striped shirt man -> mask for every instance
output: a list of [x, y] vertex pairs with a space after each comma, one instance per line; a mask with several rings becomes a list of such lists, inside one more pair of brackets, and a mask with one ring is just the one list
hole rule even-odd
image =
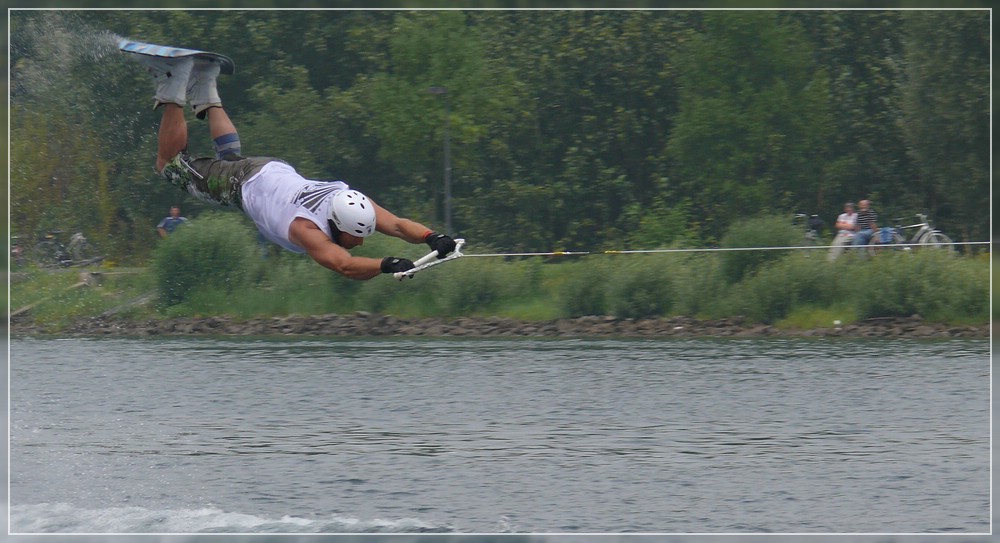
[[857, 212], [856, 226], [858, 230], [875, 230], [877, 227], [877, 214], [869, 208], [864, 208]]

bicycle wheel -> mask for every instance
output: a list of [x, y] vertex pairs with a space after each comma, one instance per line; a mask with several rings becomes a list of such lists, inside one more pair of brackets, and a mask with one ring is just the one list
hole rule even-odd
[[[872, 238], [871, 244], [878, 242], [878, 247], [873, 247], [869, 250], [871, 254], [875, 254], [884, 249], [900, 250], [907, 251], [911, 249], [908, 247], [899, 247], [900, 244], [905, 244], [906, 240], [901, 236], [898, 230], [888, 227], [877, 233]], [[886, 242], [886, 236], [890, 237]]]
[[920, 239], [919, 244], [921, 245], [935, 248], [946, 249], [950, 251], [954, 251], [954, 245], [952, 240], [947, 236], [940, 232], [934, 231], [925, 235]]
[[38, 267], [55, 267], [61, 265], [61, 256], [62, 252], [58, 244], [54, 241], [41, 241], [32, 248], [31, 259]]
[[80, 262], [88, 260], [94, 257], [94, 252], [88, 242], [84, 239], [76, 239], [69, 244], [67, 251], [74, 262]]

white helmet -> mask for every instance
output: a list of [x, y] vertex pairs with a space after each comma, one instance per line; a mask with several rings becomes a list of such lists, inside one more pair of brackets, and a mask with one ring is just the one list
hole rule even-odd
[[334, 195], [329, 212], [329, 218], [338, 230], [359, 237], [367, 237], [374, 232], [376, 220], [374, 206], [365, 195], [355, 190], [342, 190]]

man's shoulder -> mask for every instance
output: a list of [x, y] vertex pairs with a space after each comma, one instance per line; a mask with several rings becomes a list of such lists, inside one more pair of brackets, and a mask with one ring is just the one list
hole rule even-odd
[[301, 230], [305, 229], [312, 230], [318, 230], [322, 231], [322, 228], [314, 221], [308, 218], [300, 216], [297, 216], [292, 218], [291, 222], [289, 224], [289, 230]]

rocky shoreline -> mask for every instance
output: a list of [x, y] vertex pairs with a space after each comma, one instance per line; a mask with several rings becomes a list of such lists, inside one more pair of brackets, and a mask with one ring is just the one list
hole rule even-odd
[[69, 326], [53, 329], [16, 319], [10, 321], [11, 337], [27, 337], [43, 335], [76, 336], [164, 337], [197, 335], [224, 336], [380, 337], [391, 336], [416, 337], [541, 337], [564, 338], [605, 337], [665, 338], [726, 337], [749, 338], [776, 337], [928, 338], [990, 338], [991, 325], [951, 325], [927, 322], [918, 315], [902, 318], [879, 318], [846, 325], [803, 330], [780, 328], [770, 325], [749, 322], [740, 317], [715, 320], [699, 320], [688, 317], [626, 319], [607, 316], [590, 316], [538, 322], [529, 322], [497, 317], [407, 318], [358, 312], [350, 315], [295, 315], [276, 317], [241, 319], [220, 316], [177, 318], [138, 321], [106, 317], [81, 319]]

